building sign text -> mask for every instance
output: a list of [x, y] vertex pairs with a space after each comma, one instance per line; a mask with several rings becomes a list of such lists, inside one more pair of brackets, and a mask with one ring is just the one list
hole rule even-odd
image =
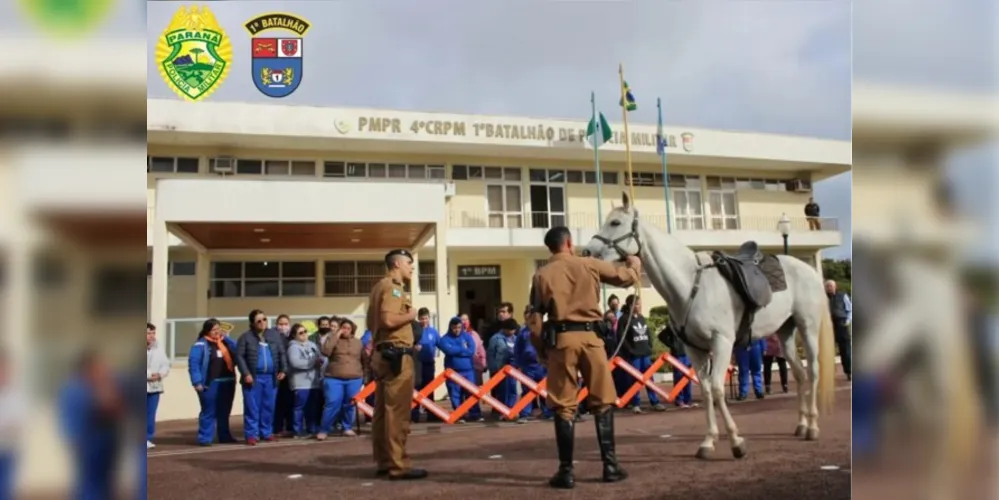
[[[586, 143], [586, 128], [553, 127], [542, 123], [532, 125], [485, 121], [441, 120], [407, 120], [391, 117], [358, 117], [357, 130], [364, 133], [395, 134], [409, 133], [417, 135], [452, 137], [475, 137], [491, 139], [497, 139], [570, 143]], [[646, 132], [631, 132], [631, 145], [635, 147], [644, 147], [655, 149], [657, 134]], [[675, 134], [666, 134], [667, 149], [674, 149], [680, 145]], [[624, 132], [615, 130], [609, 144], [624, 144]]]

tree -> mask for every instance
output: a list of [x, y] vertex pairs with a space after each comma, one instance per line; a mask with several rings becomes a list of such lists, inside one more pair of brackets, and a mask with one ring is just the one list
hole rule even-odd
[[200, 48], [191, 48], [190, 53], [194, 54], [194, 64], [198, 64], [199, 61], [198, 56], [206, 51]]
[[842, 291], [848, 294], [852, 293], [852, 261], [848, 259], [837, 260], [833, 259], [823, 259], [822, 263], [823, 269], [823, 274], [826, 280], [834, 280], [837, 284], [837, 290]]

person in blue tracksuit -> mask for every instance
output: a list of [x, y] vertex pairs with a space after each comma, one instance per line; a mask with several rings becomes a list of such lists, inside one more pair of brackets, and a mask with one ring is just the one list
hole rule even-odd
[[[545, 379], [547, 375], [547, 367], [540, 362], [537, 352], [531, 341], [531, 331], [526, 325], [518, 332], [515, 342], [513, 360], [514, 367], [532, 380], [537, 383]], [[522, 409], [517, 423], [526, 423], [533, 413], [534, 400]], [[552, 418], [552, 410], [548, 407], [543, 398], [541, 398], [542, 419], [547, 420]], [[532, 393], [526, 386], [522, 386], [521, 397]], [[530, 310], [529, 306], [525, 312], [525, 321]]]
[[80, 358], [77, 369], [60, 392], [58, 400], [60, 426], [69, 445], [76, 475], [72, 498], [79, 500], [102, 500], [114, 497], [114, 487], [122, 435], [119, 431], [126, 409], [126, 402], [117, 381], [108, 366], [96, 353], [88, 352]]
[[[420, 364], [419, 377], [416, 386], [416, 390], [422, 390], [434, 380], [436, 373], [437, 344], [440, 338], [440, 334], [430, 323], [430, 310], [424, 307], [419, 309], [417, 318], [422, 328], [422, 335], [417, 346], [416, 361]], [[412, 410], [411, 420], [418, 423], [422, 406], [418, 406]], [[427, 412], [427, 422], [438, 418], [431, 413]]]
[[[289, 437], [294, 436], [293, 421], [293, 414], [295, 403], [295, 398], [294, 391], [291, 389], [289, 377], [278, 383], [277, 396], [273, 418], [273, 432], [279, 434], [283, 433]], [[292, 340], [290, 317], [286, 314], [280, 314], [275, 321], [275, 329], [280, 335], [283, 341], [286, 353]]]
[[[498, 322], [499, 334], [491, 336], [487, 350], [487, 363], [490, 373], [497, 374], [507, 365], [512, 365], [516, 342], [516, 336], [520, 326], [512, 317]], [[517, 381], [512, 377], [506, 376], [497, 386], [497, 399], [507, 407], [512, 408], [517, 402]]]
[[762, 358], [766, 341], [764, 337], [750, 342], [749, 346], [745, 347], [735, 347], [735, 355], [738, 368], [739, 390], [738, 400], [744, 400], [748, 397], [749, 389], [749, 381], [750, 375], [752, 375], [754, 392], [757, 399], [764, 399], [762, 369]]
[[[444, 366], [453, 370], [461, 376], [474, 383], [475, 377], [475, 369], [472, 361], [477, 347], [473, 337], [465, 330], [461, 318], [456, 316], [450, 320], [448, 332], [439, 339], [438, 348], [445, 354]], [[470, 395], [455, 382], [448, 380], [446, 385], [452, 408], [457, 409]], [[468, 418], [474, 421], [482, 421], [481, 408], [477, 402], [467, 413]], [[466, 419], [464, 415], [457, 423], [465, 423]]]
[[[670, 354], [686, 367], [692, 370], [692, 365], [686, 352], [686, 345], [679, 339], [671, 325], [667, 324], [657, 336], [663, 344], [669, 348]], [[674, 403], [677, 407], [684, 408], [690, 408], [692, 405], [692, 388], [693, 382], [688, 380], [688, 382], [676, 397]], [[675, 365], [672, 369], [673, 373], [673, 382], [675, 388], [685, 376]]]
[[323, 398], [321, 389], [322, 375], [321, 369], [324, 364], [324, 359], [315, 343], [310, 341], [308, 331], [303, 325], [296, 323], [291, 328], [291, 338], [293, 339], [288, 348], [289, 380], [293, 396], [293, 412], [292, 421], [294, 437], [299, 439], [314, 435], [318, 432], [319, 419], [315, 417], [321, 414], [314, 409], [320, 405]]
[[879, 407], [880, 393], [879, 380], [876, 375], [864, 374], [854, 381], [852, 389], [853, 393], [852, 414], [852, 447], [854, 455], [857, 459], [866, 458], [876, 454], [878, 450], [879, 440], [878, 429]]
[[235, 358], [240, 372], [244, 405], [244, 433], [247, 446], [254, 446], [260, 441], [274, 441], [273, 428], [273, 416], [277, 394], [277, 385], [285, 378], [287, 371], [287, 357], [283, 340], [278, 332], [267, 327], [267, 319], [263, 311], [255, 309], [248, 316], [251, 327], [238, 338]]
[[191, 384], [197, 393], [200, 405], [198, 424], [197, 443], [202, 446], [210, 446], [217, 434], [219, 443], [233, 443], [237, 441], [232, 437], [229, 425], [229, 419], [235, 395], [235, 361], [236, 343], [222, 332], [219, 321], [213, 318], [205, 321], [196, 341], [189, 351], [188, 368]]

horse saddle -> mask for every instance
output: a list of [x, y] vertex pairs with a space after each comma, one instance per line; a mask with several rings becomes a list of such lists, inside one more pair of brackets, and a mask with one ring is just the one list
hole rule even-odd
[[734, 288], [745, 304], [743, 317], [737, 333], [736, 345], [748, 345], [754, 315], [758, 310], [767, 306], [771, 302], [773, 293], [786, 290], [787, 286], [783, 268], [776, 256], [763, 254], [755, 241], [748, 241], [741, 245], [737, 253], [733, 254], [717, 251], [712, 254], [716, 269]]

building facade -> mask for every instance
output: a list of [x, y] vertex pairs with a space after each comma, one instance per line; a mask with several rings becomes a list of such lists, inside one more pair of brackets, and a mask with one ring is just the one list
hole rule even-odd
[[[245, 315], [254, 308], [303, 320], [331, 314], [354, 316], [362, 323], [369, 289], [385, 273], [381, 259], [388, 247], [409, 247], [417, 257], [418, 279], [413, 282], [415, 305], [428, 307], [442, 321], [463, 311], [479, 326], [488, 323], [498, 302], [511, 301], [518, 312], [526, 305], [531, 275], [549, 254], [541, 244], [546, 228], [567, 225], [580, 243], [588, 241], [604, 217], [633, 182], [637, 207], [644, 220], [667, 229], [666, 190], [670, 192], [673, 233], [696, 250], [733, 249], [752, 239], [771, 252], [782, 252], [783, 242], [776, 224], [783, 213], [792, 220], [791, 254], [816, 265], [821, 250], [844, 242], [835, 219], [823, 218], [821, 230], [810, 230], [803, 213], [814, 182], [850, 170], [851, 143], [808, 138], [666, 127], [668, 174], [665, 178], [655, 148], [655, 126], [630, 125], [634, 176], [625, 172], [623, 135], [619, 130], [601, 150], [600, 187], [591, 148], [584, 138], [586, 122], [242, 103], [187, 103], [148, 100], [148, 296], [151, 321], [167, 332], [167, 354], [182, 359], [205, 317], [221, 317], [240, 332], [247, 327]], [[648, 306], [661, 305], [663, 300], [649, 287], [644, 294]], [[628, 290], [607, 290], [624, 298]]]

